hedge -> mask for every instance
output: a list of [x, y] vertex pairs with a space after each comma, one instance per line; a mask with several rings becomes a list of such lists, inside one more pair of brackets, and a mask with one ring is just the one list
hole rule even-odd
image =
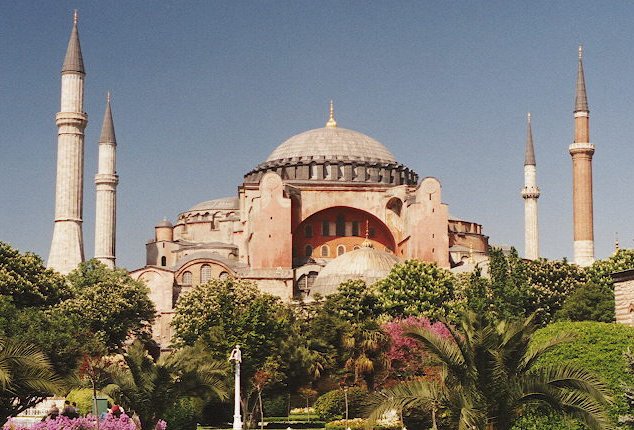
[[[329, 421], [344, 418], [345, 410], [345, 402], [343, 390], [333, 390], [324, 394], [318, 398], [314, 405], [315, 411], [322, 420]], [[367, 415], [365, 409], [365, 402], [367, 395], [367, 391], [361, 388], [353, 387], [348, 390], [348, 418], [362, 418]]]

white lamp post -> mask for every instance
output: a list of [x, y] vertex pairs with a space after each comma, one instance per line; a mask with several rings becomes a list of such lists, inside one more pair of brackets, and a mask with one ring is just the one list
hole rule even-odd
[[243, 424], [241, 418], [241, 405], [240, 382], [240, 365], [242, 360], [241, 355], [240, 347], [238, 344], [232, 351], [229, 360], [235, 363], [235, 380], [234, 413], [233, 430], [242, 430]]

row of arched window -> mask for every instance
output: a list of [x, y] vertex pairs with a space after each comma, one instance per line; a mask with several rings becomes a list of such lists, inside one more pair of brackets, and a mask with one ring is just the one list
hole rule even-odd
[[[205, 284], [212, 279], [212, 266], [207, 264], [203, 264], [200, 269], [200, 280], [201, 284]], [[185, 285], [192, 285], [192, 271], [184, 271], [182, 278], [182, 283]], [[224, 280], [229, 276], [228, 272], [224, 271], [219, 274], [219, 279]]]
[[[346, 221], [343, 214], [339, 214], [336, 218], [333, 229], [330, 220], [322, 220], [321, 225], [321, 232], [322, 236], [337, 236], [341, 237], [346, 236]], [[350, 230], [348, 235], [359, 237], [361, 232], [360, 229], [360, 221], [352, 221], [350, 224]], [[304, 226], [304, 236], [307, 238], [313, 237], [314, 232], [312, 223], [309, 223]], [[373, 227], [369, 231], [370, 237], [374, 236], [375, 232]]]
[[[319, 249], [319, 253], [321, 257], [330, 257], [330, 245], [322, 245]], [[345, 245], [338, 245], [336, 248], [336, 256], [340, 256], [346, 252], [346, 249]], [[313, 256], [314, 248], [310, 245], [306, 245], [305, 250], [305, 257], [309, 257]], [[354, 250], [359, 249], [359, 245], [355, 245], [353, 248]]]

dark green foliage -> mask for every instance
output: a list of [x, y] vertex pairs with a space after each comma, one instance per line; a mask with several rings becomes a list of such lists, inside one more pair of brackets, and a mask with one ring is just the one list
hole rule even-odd
[[593, 321], [610, 323], [614, 321], [615, 313], [614, 292], [610, 287], [593, 284], [587, 284], [581, 286], [572, 293], [564, 302], [563, 308], [556, 313], [556, 319], [560, 320], [577, 321]]
[[434, 263], [428, 263], [417, 260], [409, 260], [404, 263], [395, 265], [388, 276], [376, 284], [379, 303], [385, 313], [392, 317], [424, 316], [433, 319], [450, 316], [453, 311], [455, 298], [454, 293], [453, 277], [449, 271], [439, 267]]
[[185, 397], [180, 399], [171, 407], [165, 413], [164, 418], [170, 430], [196, 430], [197, 424], [201, 421], [203, 404], [202, 400], [188, 397]]
[[143, 430], [152, 430], [165, 413], [182, 399], [195, 396], [203, 399], [213, 397], [227, 399], [227, 388], [224, 382], [228, 369], [227, 361], [218, 362], [211, 359], [200, 345], [179, 350], [156, 361], [149, 355], [141, 342], [136, 339], [123, 354], [124, 364], [114, 363], [107, 368], [111, 383], [102, 390], [126, 409], [138, 415]]
[[264, 417], [280, 417], [287, 416], [289, 411], [288, 408], [288, 396], [282, 395], [275, 396], [263, 396], [263, 401]]
[[574, 339], [570, 342], [559, 345], [544, 355], [538, 363], [541, 366], [570, 364], [580, 366], [604, 380], [613, 396], [613, 404], [610, 409], [610, 413], [615, 422], [618, 415], [626, 414], [628, 410], [623, 394], [624, 390], [624, 384], [634, 384], [634, 375], [628, 371], [628, 363], [623, 354], [627, 347], [634, 345], [634, 328], [618, 324], [611, 324], [596, 322], [559, 322], [550, 325], [538, 331], [534, 337], [533, 342], [542, 342], [553, 338], [561, 333], [570, 333], [574, 334]]
[[[329, 391], [319, 397], [315, 403], [314, 407], [316, 412], [320, 418], [327, 421], [345, 418], [345, 395], [343, 389]], [[367, 391], [361, 388], [355, 387], [347, 389], [348, 403], [348, 418], [363, 418], [367, 416], [365, 409], [366, 407]]]
[[514, 430], [584, 430], [587, 428], [575, 420], [544, 411], [536, 411], [527, 414], [519, 419], [512, 428]]

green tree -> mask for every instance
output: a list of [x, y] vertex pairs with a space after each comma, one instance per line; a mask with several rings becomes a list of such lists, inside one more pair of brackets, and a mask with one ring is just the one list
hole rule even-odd
[[391, 409], [426, 409], [432, 413], [433, 425], [436, 429], [438, 412], [446, 413], [453, 428], [466, 429], [509, 430], [515, 421], [525, 412], [525, 405], [543, 404], [555, 413], [573, 416], [581, 420], [592, 429], [604, 429], [611, 425], [605, 408], [608, 401], [607, 388], [598, 379], [582, 368], [567, 364], [536, 367], [536, 362], [548, 351], [567, 340], [565, 333], [542, 344], [530, 343], [536, 328], [532, 318], [492, 323], [473, 313], [464, 315], [458, 328], [449, 327], [452, 337], [447, 340], [426, 329], [413, 329], [409, 335], [421, 343], [426, 350], [440, 361], [443, 370], [438, 381], [417, 380], [406, 382], [387, 390], [374, 397], [374, 418]]
[[227, 389], [224, 382], [228, 369], [227, 363], [212, 360], [208, 355], [201, 355], [201, 347], [186, 347], [156, 361], [149, 355], [141, 341], [135, 340], [123, 355], [124, 365], [116, 363], [108, 367], [112, 383], [103, 388], [103, 392], [109, 395], [127, 409], [138, 414], [143, 430], [153, 430], [164, 414], [185, 397], [194, 397], [207, 398], [214, 396], [223, 399], [227, 398]]
[[55, 373], [48, 359], [38, 348], [31, 344], [13, 341], [0, 336], [0, 425], [4, 424], [9, 417], [14, 416], [36, 403], [59, 390], [62, 385], [62, 381]]
[[70, 293], [66, 287], [64, 277], [50, 269], [46, 269], [44, 264], [40, 257], [32, 253], [21, 253], [4, 242], [0, 242], [0, 295], [12, 297], [14, 305], [19, 308], [28, 307], [48, 306], [56, 304], [66, 298], [70, 297]]
[[68, 315], [80, 315], [87, 325], [91, 333], [97, 338], [112, 352], [117, 351], [130, 336], [143, 337], [148, 337], [156, 314], [155, 306], [149, 296], [149, 290], [143, 283], [132, 279], [124, 269], [110, 269], [96, 259], [82, 263], [67, 276], [73, 296], [60, 303], [61, 310]]
[[552, 321], [556, 312], [563, 306], [565, 300], [574, 291], [586, 283], [586, 274], [583, 268], [569, 264], [565, 261], [550, 261], [545, 259], [531, 260], [521, 260], [513, 247], [507, 255], [500, 249], [493, 247], [490, 251], [490, 264], [488, 277], [484, 277], [480, 271], [458, 277], [456, 282], [458, 302], [464, 307], [474, 312], [486, 314], [491, 320], [525, 317], [534, 314], [536, 324], [543, 326]]
[[551, 324], [537, 331], [534, 336], [534, 343], [548, 342], [558, 337], [560, 333], [569, 333], [574, 337], [571, 341], [557, 345], [541, 357], [538, 366], [560, 366], [569, 364], [585, 368], [602, 379], [607, 385], [614, 400], [609, 409], [613, 422], [617, 422], [617, 416], [628, 413], [628, 408], [623, 396], [625, 385], [634, 385], [634, 375], [628, 371], [628, 363], [622, 352], [634, 344], [634, 328], [620, 324], [584, 321], [582, 322], [559, 322]]
[[580, 321], [596, 321], [609, 323], [614, 321], [615, 315], [615, 311], [614, 294], [610, 287], [597, 285], [593, 283], [589, 283], [578, 288], [564, 301], [564, 305], [556, 314], [557, 320]]
[[607, 287], [613, 291], [613, 284], [611, 276], [612, 273], [618, 272], [634, 268], [634, 249], [619, 249], [612, 255], [605, 259], [595, 261], [591, 266], [586, 269], [588, 280], [593, 283], [601, 287]]
[[220, 280], [214, 279], [207, 283], [195, 287], [188, 293], [179, 299], [172, 325], [175, 330], [175, 344], [180, 345], [193, 345], [199, 338], [209, 345], [213, 345], [213, 357], [219, 360], [227, 360], [229, 353], [237, 343], [241, 346], [243, 360], [241, 368], [245, 380], [250, 380], [257, 370], [261, 369], [270, 357], [278, 357], [281, 345], [288, 332], [289, 320], [284, 306], [279, 298], [261, 292], [253, 282], [233, 279]]
[[385, 313], [392, 317], [422, 316], [435, 319], [452, 315], [455, 297], [454, 292], [454, 278], [448, 270], [439, 267], [434, 263], [428, 263], [416, 260], [409, 260], [404, 263], [395, 265], [388, 276], [376, 284], [379, 303]]

